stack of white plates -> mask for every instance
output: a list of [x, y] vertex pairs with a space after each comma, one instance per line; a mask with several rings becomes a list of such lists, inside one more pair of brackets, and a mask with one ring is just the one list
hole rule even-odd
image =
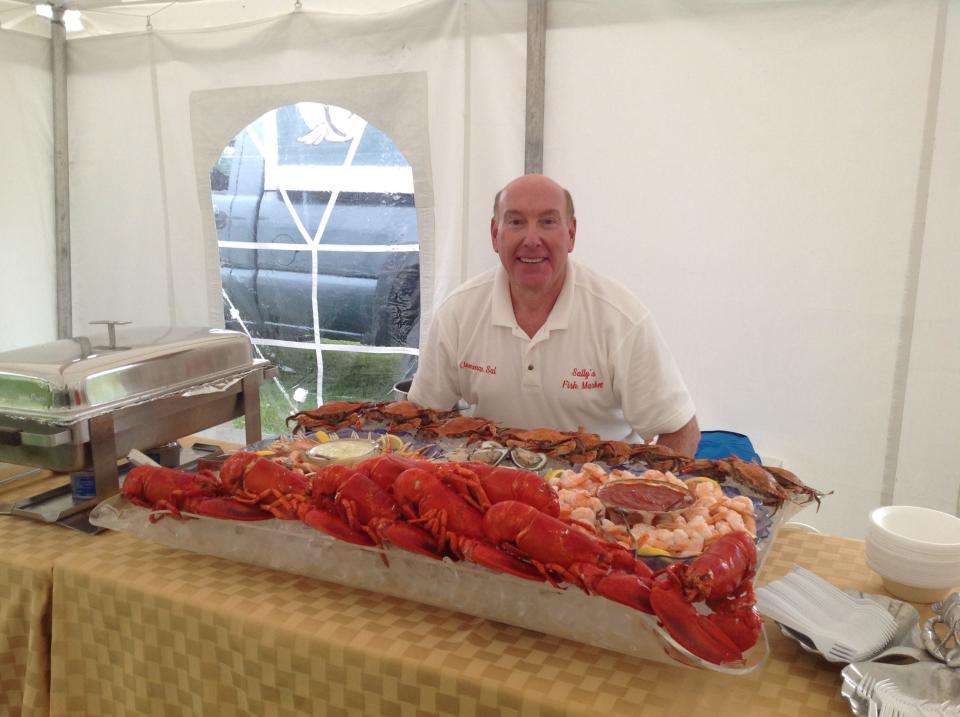
[[913, 602], [928, 603], [944, 598], [952, 589], [960, 585], [960, 519], [949, 514], [927, 508], [911, 506], [887, 506], [874, 510], [871, 514], [865, 541], [865, 556], [867, 564], [883, 578], [884, 586], [894, 596]]

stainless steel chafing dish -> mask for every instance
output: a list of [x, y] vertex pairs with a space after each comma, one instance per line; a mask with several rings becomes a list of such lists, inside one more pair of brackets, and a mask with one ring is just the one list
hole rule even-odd
[[117, 327], [121, 322], [100, 322], [108, 325], [82, 336], [0, 353], [0, 461], [65, 471], [93, 468], [96, 475], [97, 499], [69, 507], [69, 512], [83, 510], [118, 491], [117, 460], [134, 449], [147, 449], [245, 415], [247, 444], [260, 440], [259, 385], [276, 371], [265, 359], [253, 360], [251, 343], [244, 334], [228, 330], [188, 327]]

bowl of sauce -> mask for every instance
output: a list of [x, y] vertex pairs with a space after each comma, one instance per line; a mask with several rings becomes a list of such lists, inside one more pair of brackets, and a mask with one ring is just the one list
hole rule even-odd
[[333, 465], [343, 465], [350, 466], [379, 453], [380, 447], [375, 441], [360, 439], [343, 439], [320, 444], [309, 449], [304, 456], [312, 464], [318, 467]]

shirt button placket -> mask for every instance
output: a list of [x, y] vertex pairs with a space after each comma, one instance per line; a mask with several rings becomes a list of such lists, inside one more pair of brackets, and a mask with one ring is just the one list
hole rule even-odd
[[523, 361], [524, 366], [522, 383], [525, 386], [539, 389], [541, 385], [540, 373], [538, 362], [535, 357], [533, 347], [531, 346], [524, 352]]

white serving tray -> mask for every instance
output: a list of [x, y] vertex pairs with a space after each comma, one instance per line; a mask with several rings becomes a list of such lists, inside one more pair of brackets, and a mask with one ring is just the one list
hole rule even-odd
[[168, 546], [381, 593], [524, 628], [648, 660], [739, 675], [750, 673], [765, 661], [769, 652], [765, 632], [746, 654], [744, 665], [716, 665], [705, 661], [683, 648], [658, 626], [655, 617], [574, 588], [562, 589], [500, 573], [466, 562], [439, 561], [391, 547], [384, 550], [389, 565], [385, 565], [380, 550], [344, 543], [296, 521], [273, 520], [252, 522], [223, 520], [198, 516], [193, 520], [180, 521], [167, 518], [151, 524], [149, 510], [133, 505], [119, 494], [99, 504], [91, 513], [90, 523]]

